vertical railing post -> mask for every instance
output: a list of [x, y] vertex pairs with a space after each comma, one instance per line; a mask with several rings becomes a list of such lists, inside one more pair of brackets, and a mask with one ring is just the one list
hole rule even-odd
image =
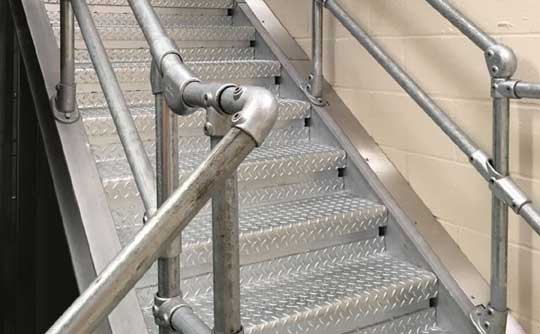
[[492, 150], [491, 173], [493, 174], [491, 182], [492, 194], [491, 221], [491, 268], [490, 291], [490, 302], [486, 309], [481, 305], [471, 315], [473, 322], [481, 333], [494, 334], [506, 334], [506, 329], [508, 313], [507, 297], [508, 291], [507, 287], [508, 277], [508, 204], [497, 193], [497, 180], [503, 179], [509, 176], [510, 112], [510, 97], [502, 95], [498, 89], [499, 85], [511, 79], [517, 68], [517, 59], [512, 50], [503, 45], [496, 44], [484, 50], [488, 69], [491, 76], [491, 88], [493, 119]]
[[[154, 63], [152, 65], [152, 90], [155, 97], [156, 160], [157, 198], [158, 207], [162, 205], [175, 190], [178, 186], [178, 124], [175, 115], [169, 109], [165, 101], [162, 88], [161, 76]], [[158, 291], [155, 299], [155, 303], [158, 307], [164, 302], [168, 300], [181, 298], [182, 294], [180, 284], [180, 272], [181, 234], [177, 238], [158, 259]], [[169, 322], [159, 323], [159, 334], [166, 334], [173, 333]]]
[[75, 72], [75, 53], [74, 30], [74, 15], [71, 0], [61, 0], [60, 5], [60, 82], [56, 85], [57, 92], [52, 102], [53, 109], [55, 118], [59, 121], [65, 123], [73, 123], [79, 119], [76, 108], [76, 95]]
[[308, 90], [314, 102], [321, 103], [323, 90], [323, 9], [323, 0], [313, 0], [312, 5], [312, 72], [309, 78]]
[[[236, 334], [243, 333], [240, 310], [240, 266], [238, 190], [238, 182], [237, 171], [228, 178], [222, 180], [212, 198], [212, 230], [213, 264], [214, 315], [214, 334]], [[208, 122], [204, 130], [210, 137], [212, 149], [216, 147], [231, 126], [231, 117], [217, 112], [210, 107], [207, 111]]]
[[[506, 331], [507, 313], [507, 291], [508, 257], [508, 206], [494, 195], [492, 195], [492, 232], [491, 251], [492, 255], [491, 272], [491, 285], [490, 308], [498, 315], [494, 319], [494, 328], [491, 334], [504, 334]], [[509, 120], [510, 100], [507, 98], [493, 97], [493, 165], [497, 172], [503, 176], [507, 176], [509, 172]]]

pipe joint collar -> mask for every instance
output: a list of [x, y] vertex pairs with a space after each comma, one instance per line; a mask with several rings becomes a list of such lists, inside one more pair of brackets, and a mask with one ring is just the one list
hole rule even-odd
[[174, 55], [178, 57], [181, 63], [183, 60], [174, 41], [167, 37], [163, 37], [157, 39], [153, 41], [151, 46], [152, 54], [153, 58], [156, 63], [158, 67], [159, 72], [163, 73], [164, 69], [163, 68], [163, 63], [165, 58], [170, 55]]
[[506, 46], [501, 44], [497, 44], [488, 48], [485, 52], [485, 57], [489, 72], [492, 78], [509, 78], [513, 76], [516, 72], [518, 63], [517, 58], [513, 50]]
[[491, 94], [493, 98], [503, 98], [520, 99], [517, 93], [516, 87], [520, 81], [507, 79], [501, 79], [493, 78], [492, 81], [492, 94]]

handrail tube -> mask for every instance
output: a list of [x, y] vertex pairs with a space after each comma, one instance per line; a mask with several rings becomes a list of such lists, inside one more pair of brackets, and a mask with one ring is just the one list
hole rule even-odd
[[90, 333], [107, 316], [151, 266], [161, 253], [188, 224], [203, 207], [209, 199], [219, 182], [232, 174], [257, 144], [252, 137], [240, 129], [232, 128], [204, 161], [156, 212], [133, 239], [111, 262], [91, 285], [81, 295], [47, 332], [47, 334], [55, 334]]
[[480, 149], [444, 112], [415, 82], [371, 37], [351, 18], [335, 0], [326, 0], [325, 5], [345, 27], [377, 61], [398, 83], [416, 102], [450, 138], [468, 157]]
[[190, 307], [186, 305], [182, 305], [173, 312], [170, 319], [170, 323], [173, 330], [179, 333], [190, 334], [214, 334], [212, 330], [201, 320], [195, 315], [193, 311]]
[[515, 84], [514, 88], [514, 92], [516, 97], [519, 98], [527, 98], [540, 99], [540, 83], [536, 83], [519, 81]]
[[493, 191], [501, 200], [505, 200], [507, 204], [515, 198], [520, 198], [520, 203], [512, 203], [512, 209], [518, 214], [522, 216], [525, 220], [536, 232], [540, 234], [540, 215], [523, 193], [509, 176], [505, 177], [499, 174], [494, 169], [488, 157], [444, 112], [388, 54], [351, 18], [335, 0], [326, 0], [324, 4], [344, 26], [409, 95], [467, 156], [478, 171], [490, 184]]
[[138, 133], [114, 71], [110, 63], [104, 46], [85, 0], [71, 0], [74, 12], [76, 16], [91, 59], [97, 74], [102, 89], [108, 104], [129, 164], [134, 176], [136, 184], [141, 195], [147, 214], [152, 215], [156, 208], [156, 190], [154, 173], [149, 159], [144, 148], [142, 141]]
[[473, 22], [470, 20], [457, 9], [444, 0], [426, 0], [429, 4], [465, 35], [482, 50], [485, 51], [498, 44], [497, 41], [487, 34]]
[[[242, 327], [240, 309], [240, 255], [238, 193], [238, 173], [234, 172], [229, 178], [220, 181], [219, 189], [212, 195], [212, 237], [214, 309], [214, 334], [231, 334], [241, 333]], [[211, 136], [211, 146], [215, 147], [221, 140], [221, 136]]]

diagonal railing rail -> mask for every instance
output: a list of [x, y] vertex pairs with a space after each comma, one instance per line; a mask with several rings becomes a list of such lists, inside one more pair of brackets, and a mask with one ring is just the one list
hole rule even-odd
[[[237, 186], [236, 169], [254, 147], [261, 145], [277, 120], [277, 100], [271, 92], [263, 88], [201, 81], [193, 75], [185, 65], [175, 44], [169, 39], [148, 0], [128, 0], [149, 44], [154, 62], [151, 81], [153, 92], [156, 96], [157, 146], [157, 186], [151, 165], [90, 12], [85, 0], [62, 0], [63, 14], [61, 18], [62, 72], [59, 93], [55, 106], [60, 106], [59, 111], [66, 120], [71, 116], [69, 108], [74, 92], [73, 22], [74, 12], [103, 90], [146, 211], [144, 227], [135, 237], [112, 261], [46, 333], [90, 333], [100, 324], [158, 258], [158, 291], [155, 298], [154, 314], [161, 333], [211, 334], [209, 326], [198, 319], [182, 298], [180, 287], [180, 233], [203, 207], [215, 191], [220, 190], [213, 198], [213, 223], [216, 232], [213, 238], [214, 250], [214, 282], [221, 287], [215, 295], [216, 308], [214, 333], [242, 333], [240, 317], [240, 293]], [[205, 107], [212, 131], [207, 131], [212, 138], [212, 151], [206, 159], [177, 190], [177, 152], [176, 121], [169, 109], [180, 115], [186, 115]], [[61, 90], [66, 85], [66, 93]]]
[[508, 211], [509, 207], [529, 224], [535, 232], [540, 233], [540, 212], [532, 206], [532, 202], [516, 184], [509, 175], [509, 128], [510, 100], [522, 98], [540, 98], [540, 83], [523, 82], [511, 79], [517, 68], [517, 58], [512, 50], [493, 39], [458, 10], [445, 0], [425, 0], [435, 9], [456, 27], [484, 52], [489, 73], [491, 77], [491, 94], [493, 102], [493, 153], [491, 158], [455, 123], [401, 67], [395, 60], [390, 57], [346, 11], [336, 0], [313, 0], [312, 57], [313, 69], [308, 88], [314, 99], [322, 100], [322, 88], [323, 9], [328, 9], [368, 52], [442, 130], [468, 157], [470, 162], [488, 183], [492, 194], [492, 253], [491, 296], [489, 305], [477, 307], [470, 317], [480, 333], [499, 334], [505, 333], [508, 314], [507, 297], [508, 247]]

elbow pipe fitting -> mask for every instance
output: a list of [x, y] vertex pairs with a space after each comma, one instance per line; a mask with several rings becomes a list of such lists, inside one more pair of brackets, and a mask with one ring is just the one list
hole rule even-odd
[[263, 88], [252, 86], [243, 86], [245, 87], [227, 88], [221, 95], [220, 104], [226, 113], [233, 114], [232, 119], [232, 125], [250, 135], [260, 147], [276, 122], [278, 105], [276, 98], [269, 90]]
[[486, 49], [485, 53], [485, 57], [489, 72], [492, 78], [508, 78], [512, 77], [515, 73], [517, 69], [518, 61], [514, 51], [510, 48], [504, 45], [500, 44], [496, 44]]

